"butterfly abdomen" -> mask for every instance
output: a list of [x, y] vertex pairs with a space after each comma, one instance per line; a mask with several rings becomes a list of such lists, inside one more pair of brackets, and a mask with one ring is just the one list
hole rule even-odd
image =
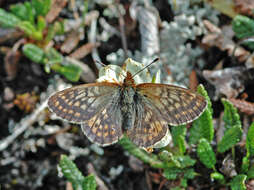
[[122, 122], [123, 129], [124, 131], [129, 130], [134, 127], [134, 123], [135, 117], [134, 112], [135, 114], [134, 107], [135, 109], [134, 100], [135, 92], [133, 88], [131, 87], [123, 87], [122, 91], [121, 92], [121, 98], [120, 102], [122, 118], [123, 119]]

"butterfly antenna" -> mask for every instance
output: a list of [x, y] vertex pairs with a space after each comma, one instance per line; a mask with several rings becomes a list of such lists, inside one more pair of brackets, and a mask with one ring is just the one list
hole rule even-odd
[[100, 61], [99, 60], [95, 60], [95, 62], [103, 66], [103, 67], [108, 66], [106, 65]]
[[142, 69], [140, 70], [132, 76], [134, 79], [134, 75], [135, 76], [147, 68], [151, 65], [159, 60], [159, 58], [155, 58], [153, 61]]
[[[104, 67], [108, 66], [107, 65], [101, 62], [102, 61], [95, 60], [96, 63], [100, 64]], [[127, 77], [123, 75], [124, 74], [119, 72], [118, 74], [124, 76], [122, 77]], [[108, 67], [109, 69], [115, 72], [116, 72], [116, 71], [109, 67]]]

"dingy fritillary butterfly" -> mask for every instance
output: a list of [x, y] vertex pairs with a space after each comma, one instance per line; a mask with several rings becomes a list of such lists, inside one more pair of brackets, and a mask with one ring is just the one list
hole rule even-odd
[[51, 111], [60, 117], [74, 123], [80, 123], [83, 131], [90, 141], [102, 146], [107, 146], [116, 143], [125, 133], [131, 141], [140, 147], [147, 148], [152, 146], [161, 140], [165, 136], [168, 131], [168, 125], [180, 125], [189, 123], [198, 118], [203, 112], [207, 105], [205, 98], [195, 93], [190, 92], [190, 90], [176, 86], [164, 84], [148, 83], [144, 83], [136, 85], [130, 72], [127, 72], [127, 75], [122, 83], [110, 82], [101, 82], [76, 86], [56, 93], [49, 98], [48, 105]]

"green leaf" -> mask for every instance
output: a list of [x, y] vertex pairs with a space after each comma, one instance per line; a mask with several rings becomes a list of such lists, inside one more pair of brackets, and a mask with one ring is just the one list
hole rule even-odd
[[23, 47], [23, 52], [25, 55], [26, 56], [31, 60], [34, 62], [39, 63], [43, 63], [44, 53], [44, 51], [40, 48], [37, 46], [33, 44], [25, 44]]
[[17, 3], [19, 4], [15, 4], [10, 6], [10, 10], [13, 14], [19, 18], [24, 21], [26, 20], [29, 21], [29, 18], [27, 13], [27, 9], [25, 5], [21, 3]]
[[172, 129], [172, 136], [174, 144], [174, 145], [178, 147], [179, 151], [179, 152], [182, 156], [184, 154], [186, 150], [185, 141], [186, 129], [186, 125], [183, 125], [179, 126], [174, 126], [170, 129]]
[[46, 26], [46, 22], [44, 17], [40, 16], [39, 16], [37, 20], [37, 27], [38, 31], [42, 32], [44, 30]]
[[218, 152], [222, 153], [234, 146], [236, 143], [240, 141], [242, 135], [242, 131], [241, 127], [236, 125], [237, 126], [234, 126], [226, 131], [225, 134], [222, 139], [218, 144]]
[[245, 182], [245, 181], [247, 177], [246, 175], [240, 174], [242, 175], [238, 175], [233, 178], [230, 183], [230, 186], [232, 190], [244, 190], [246, 189]]
[[36, 17], [39, 16], [46, 16], [46, 15], [50, 9], [51, 7], [51, 0], [32, 0], [31, 3], [32, 7], [34, 8]]
[[85, 177], [84, 181], [83, 179], [82, 186], [83, 190], [96, 190], [96, 184], [95, 177], [92, 175], [88, 175], [90, 176]]
[[247, 173], [248, 180], [249, 179], [254, 179], [254, 166], [253, 164]]
[[250, 161], [248, 157], [246, 155], [244, 158], [243, 156], [241, 169], [242, 173], [246, 173], [248, 170], [250, 165]]
[[182, 178], [180, 181], [180, 186], [186, 188], [188, 184], [187, 183], [188, 180], [186, 178]]
[[33, 9], [30, 2], [24, 2], [26, 3], [21, 4], [23, 3], [19, 3], [17, 4], [11, 5], [10, 9], [12, 13], [18, 17], [23, 21], [27, 21], [31, 23], [32, 24], [34, 24], [35, 17]]
[[212, 109], [211, 101], [206, 91], [203, 86], [204, 85], [199, 85], [197, 91], [197, 92], [203, 96], [204, 96], [207, 101], [208, 105], [206, 110], [204, 112], [198, 119], [194, 121], [190, 130], [190, 134], [189, 141], [190, 144], [196, 144], [202, 138], [203, 138], [207, 139], [210, 143], [213, 139], [214, 135], [214, 131], [212, 119], [213, 110]]
[[185, 170], [184, 173], [184, 178], [189, 179], [194, 179], [197, 174], [196, 173], [193, 168], [189, 168]]
[[248, 131], [246, 141], [247, 157], [251, 157], [254, 156], [254, 121], [249, 128]]
[[239, 45], [244, 45], [248, 47], [249, 49], [254, 50], [254, 39], [250, 37], [250, 38], [245, 39], [241, 41]]
[[3, 27], [17, 27], [18, 24], [21, 20], [17, 17], [14, 15], [10, 13], [5, 11], [5, 10], [0, 8], [0, 26]]
[[167, 151], [168, 150], [164, 150], [159, 153], [159, 157], [163, 162], [167, 163], [167, 165], [166, 163], [167, 167], [179, 167], [179, 168], [181, 167], [181, 163], [180, 163], [175, 155], [174, 157], [172, 153]]
[[239, 115], [237, 112], [237, 110], [233, 105], [232, 103], [227, 100], [223, 98], [222, 101], [222, 102], [224, 106], [224, 112], [223, 119], [225, 123], [225, 129], [227, 130], [234, 126], [239, 126], [241, 128], [240, 116]]
[[177, 160], [180, 165], [179, 167], [181, 168], [185, 168], [190, 166], [194, 166], [196, 162], [197, 161], [193, 159], [189, 156], [188, 155], [184, 156], [173, 156], [175, 160]]
[[37, 31], [37, 30], [33, 24], [28, 21], [23, 21], [18, 23], [18, 27], [29, 37], [35, 40], [42, 40], [43, 36], [42, 32], [41, 31]]
[[192, 159], [191, 157], [187, 155], [186, 156], [180, 155], [182, 156], [173, 155], [172, 153], [165, 150], [164, 150], [159, 153], [159, 158], [166, 163], [167, 163], [166, 166], [169, 167], [185, 168], [191, 166], [195, 165], [196, 161], [197, 160]]
[[149, 154], [143, 150], [139, 148], [134, 144], [126, 137], [123, 137], [123, 138], [119, 140], [119, 144], [126, 150], [131, 154], [133, 155], [144, 162], [155, 168], [166, 168], [167, 164], [159, 160], [157, 155], [153, 154]]
[[224, 177], [221, 173], [217, 172], [213, 172], [215, 173], [211, 173], [210, 178], [211, 176], [211, 179], [219, 181], [221, 184], [225, 184], [225, 178]]
[[165, 170], [164, 168], [163, 175], [163, 176], [169, 180], [175, 180], [178, 176], [179, 174], [183, 172], [183, 170], [178, 168], [166, 168]]
[[61, 169], [63, 174], [67, 179], [69, 181], [72, 183], [74, 190], [77, 190], [82, 189], [85, 178], [76, 166], [66, 155], [62, 155], [60, 161], [59, 165]]
[[193, 168], [179, 169], [181, 168], [171, 167], [173, 168], [168, 168], [164, 169], [163, 174], [163, 176], [169, 180], [173, 180], [177, 179], [178, 176], [182, 176], [186, 179], [193, 179], [196, 175], [196, 173]]
[[171, 190], [184, 190], [184, 188], [182, 187], [176, 186], [178, 187], [173, 187], [169, 189]]
[[62, 54], [61, 54], [56, 50], [54, 48], [50, 48], [46, 51], [45, 55], [46, 54], [47, 59], [47, 63], [51, 65], [53, 66], [51, 67], [53, 67], [55, 63], [62, 63], [64, 59], [63, 58]]
[[197, 153], [200, 160], [207, 168], [214, 168], [216, 163], [216, 159], [215, 154], [212, 149], [212, 148], [207, 140], [208, 139], [202, 138], [204, 139], [201, 139], [198, 145], [197, 149]]
[[241, 39], [243, 38], [250, 37], [254, 35], [254, 20], [248, 17], [241, 15], [236, 15], [238, 16], [234, 17], [232, 24], [232, 27], [234, 31], [236, 36]]
[[80, 77], [82, 72], [81, 68], [75, 65], [71, 64], [67, 65], [61, 66], [59, 70], [56, 71], [58, 72], [64, 76], [69, 80], [73, 82], [77, 82], [78, 81]]

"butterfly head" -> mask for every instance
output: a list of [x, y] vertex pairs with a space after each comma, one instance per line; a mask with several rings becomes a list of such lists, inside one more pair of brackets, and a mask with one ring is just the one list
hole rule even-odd
[[134, 87], [135, 86], [135, 82], [133, 78], [131, 73], [127, 71], [127, 74], [123, 82], [123, 85], [126, 86], [133, 86]]

